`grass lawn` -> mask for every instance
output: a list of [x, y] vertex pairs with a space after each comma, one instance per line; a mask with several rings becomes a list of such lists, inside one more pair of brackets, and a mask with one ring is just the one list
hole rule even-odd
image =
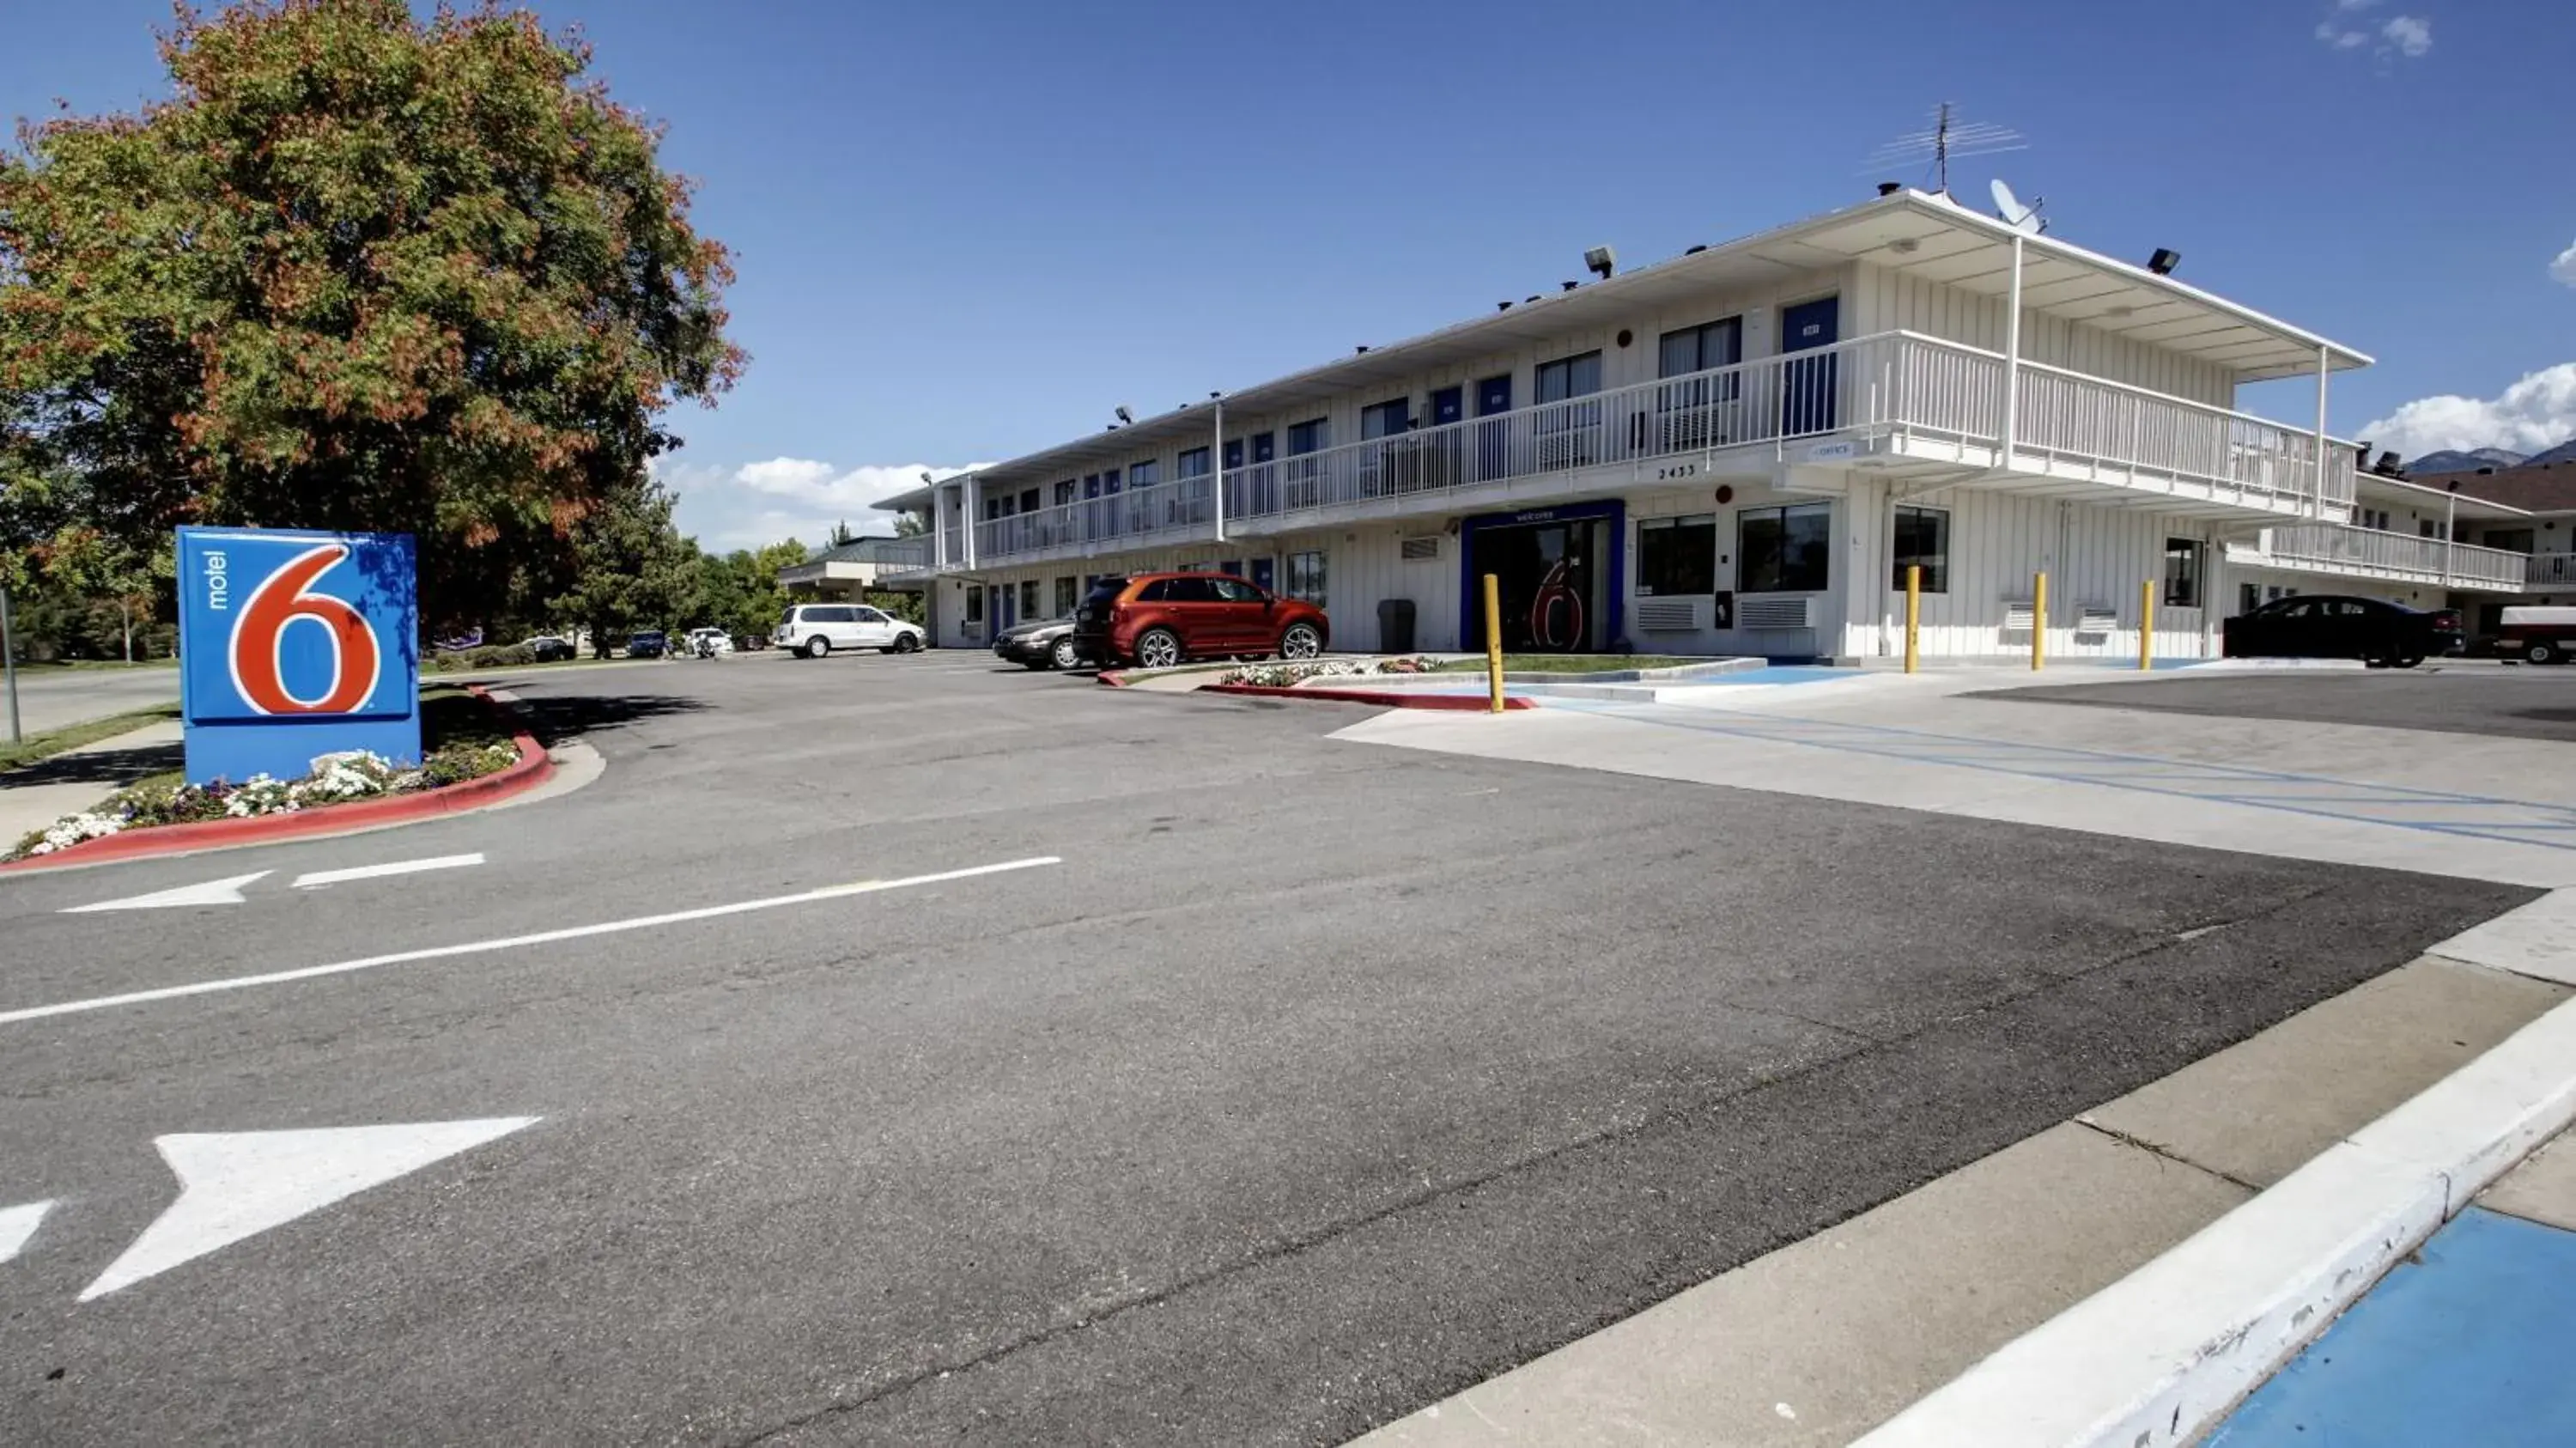
[[172, 704], [127, 712], [28, 736], [18, 744], [0, 743], [0, 771], [20, 767], [76, 748], [179, 717], [179, 706]]
[[[1505, 672], [1562, 673], [1600, 673], [1677, 667], [1710, 662], [1708, 658], [1648, 655], [1505, 654], [1503, 661]], [[1489, 667], [1483, 657], [1437, 663], [1434, 672], [1483, 672]]]

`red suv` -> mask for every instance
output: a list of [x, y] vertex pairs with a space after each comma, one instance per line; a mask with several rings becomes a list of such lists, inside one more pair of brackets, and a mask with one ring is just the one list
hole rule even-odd
[[1192, 657], [1280, 656], [1299, 660], [1322, 653], [1330, 637], [1325, 611], [1305, 601], [1275, 596], [1233, 576], [1209, 573], [1156, 573], [1098, 579], [1074, 613], [1074, 649], [1084, 660], [1103, 665], [1130, 663], [1149, 668], [1167, 667]]

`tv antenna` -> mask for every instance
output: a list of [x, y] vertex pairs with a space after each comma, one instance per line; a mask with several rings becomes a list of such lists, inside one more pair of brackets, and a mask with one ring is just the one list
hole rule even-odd
[[1990, 191], [1999, 217], [2015, 230], [2032, 235], [2045, 234], [2047, 223], [2041, 210], [2045, 198], [2036, 197], [2027, 205], [2021, 202], [2008, 184], [2001, 177], [1990, 180]]
[[1936, 193], [1948, 194], [1950, 161], [2028, 149], [2027, 138], [2009, 128], [1985, 122], [1961, 121], [1952, 103], [1942, 101], [1934, 113], [1930, 129], [1902, 135], [1871, 155], [1865, 165], [1866, 172], [1881, 172], [1893, 166], [1908, 165], [1928, 168]]

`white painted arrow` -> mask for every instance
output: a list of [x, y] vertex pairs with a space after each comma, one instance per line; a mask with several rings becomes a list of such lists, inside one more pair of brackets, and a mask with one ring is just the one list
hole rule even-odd
[[0, 1209], [0, 1264], [14, 1259], [32, 1236], [53, 1203], [49, 1200]]
[[161, 1136], [154, 1142], [182, 1184], [181, 1196], [78, 1298], [85, 1303], [363, 1191], [529, 1126], [540, 1118], [516, 1117], [349, 1128]]
[[90, 913], [118, 910], [172, 908], [246, 903], [241, 888], [261, 879], [272, 872], [263, 871], [126, 898], [67, 908], [59, 913]]
[[484, 854], [473, 853], [310, 872], [298, 876], [291, 887], [297, 889], [311, 889], [352, 881], [447, 869], [478, 866], [485, 862]]

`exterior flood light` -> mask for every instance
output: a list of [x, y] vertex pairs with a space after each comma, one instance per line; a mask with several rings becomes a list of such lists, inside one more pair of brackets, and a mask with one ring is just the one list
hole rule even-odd
[[1590, 248], [1584, 254], [1583, 261], [1587, 270], [1605, 280], [1614, 275], [1616, 264], [1615, 253], [1611, 247], [1604, 245]]
[[2148, 269], [2154, 274], [2160, 276], [2168, 276], [2175, 270], [2181, 259], [2179, 252], [2161, 247], [2155, 250], [2148, 263]]

